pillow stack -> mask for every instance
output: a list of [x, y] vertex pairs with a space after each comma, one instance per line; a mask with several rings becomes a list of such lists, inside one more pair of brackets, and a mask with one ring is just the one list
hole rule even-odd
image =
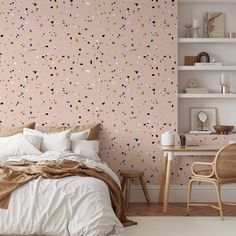
[[[64, 127], [55, 128], [57, 127], [47, 128], [47, 130], [52, 131], [62, 131], [60, 132], [49, 132], [51, 133], [41, 131], [24, 128], [23, 133], [25, 135], [31, 135], [41, 137], [42, 141], [40, 147], [41, 152], [51, 151], [57, 151], [66, 152], [70, 151], [82, 157], [97, 161], [101, 161], [98, 154], [99, 152], [99, 140], [91, 140], [92, 138], [96, 138], [99, 136], [92, 129], [88, 129], [78, 132], [75, 131], [80, 130], [78, 126], [70, 129], [64, 130], [63, 131]], [[91, 130], [93, 135], [91, 135]]]
[[21, 127], [15, 127], [11, 128], [1, 127], [0, 130], [0, 161], [6, 161], [10, 156], [33, 155], [38, 155], [43, 153], [41, 152], [51, 151], [55, 151], [66, 152], [70, 151], [82, 157], [97, 161], [100, 161], [99, 154], [99, 142], [98, 138], [100, 129], [99, 124], [84, 126], [78, 126], [68, 129], [65, 127], [48, 127], [44, 129], [49, 132], [45, 132], [34, 130], [35, 123], [31, 123]]

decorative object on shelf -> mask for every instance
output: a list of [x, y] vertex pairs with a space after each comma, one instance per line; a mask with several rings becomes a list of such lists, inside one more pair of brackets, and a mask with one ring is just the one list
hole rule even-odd
[[191, 10], [190, 10], [186, 12], [187, 16], [186, 15], [187, 23], [185, 25], [186, 30], [185, 37], [188, 38], [192, 38], [192, 21], [191, 14], [192, 16]]
[[200, 111], [198, 114], [198, 118], [200, 122], [201, 126], [200, 132], [201, 131], [206, 131], [208, 130], [204, 130], [203, 127], [204, 123], [207, 121], [208, 117], [207, 113], [203, 111]]
[[200, 27], [196, 28], [191, 28], [193, 29], [192, 38], [200, 38], [200, 34], [199, 31]]
[[204, 37], [209, 38], [223, 38], [225, 37], [224, 20], [224, 13], [222, 12], [207, 12], [204, 16]]
[[232, 126], [230, 125], [215, 125], [214, 128], [216, 132], [216, 134], [224, 134], [228, 135], [234, 128], [233, 124]]
[[187, 25], [189, 24], [185, 25], [186, 31], [185, 37], [188, 38], [192, 38], [192, 31], [191, 33], [192, 29], [192, 25]]
[[183, 90], [188, 94], [204, 94], [209, 93], [209, 90], [205, 88], [200, 88], [198, 87], [198, 83], [197, 81], [193, 79], [189, 79], [187, 82], [187, 86], [189, 86]]
[[199, 131], [204, 132], [204, 131], [208, 132], [213, 130], [213, 126], [216, 125], [216, 108], [190, 108], [190, 117], [191, 125], [190, 130], [193, 131]]
[[221, 66], [224, 64], [221, 62], [217, 62], [215, 58], [214, 59], [213, 57], [212, 62], [204, 62], [198, 63], [200, 62], [195, 63], [195, 66], [206, 66], [204, 65], [211, 66]]
[[185, 147], [186, 143], [186, 138], [185, 134], [179, 134], [180, 142], [181, 147]]
[[187, 82], [188, 89], [189, 88], [197, 88], [198, 84], [198, 82], [197, 81], [193, 79], [189, 79]]
[[236, 32], [228, 32], [228, 38], [236, 38]]
[[171, 146], [175, 145], [175, 135], [170, 133], [171, 132], [166, 131], [168, 132], [163, 133], [161, 137], [161, 145], [164, 146]]
[[195, 56], [185, 56], [184, 65], [189, 66], [193, 66], [197, 61], [197, 57]]
[[225, 73], [221, 73], [220, 80], [220, 93], [223, 94], [230, 93], [230, 88], [229, 84], [226, 80]]
[[192, 38], [200, 38], [200, 32], [199, 34], [200, 25], [199, 20], [195, 19], [193, 20], [192, 29]]
[[[197, 63], [201, 63], [202, 62], [206, 63], [210, 63], [210, 58], [209, 54], [205, 52], [202, 52], [198, 54], [197, 57]], [[205, 57], [205, 61], [202, 61], [202, 58]]]

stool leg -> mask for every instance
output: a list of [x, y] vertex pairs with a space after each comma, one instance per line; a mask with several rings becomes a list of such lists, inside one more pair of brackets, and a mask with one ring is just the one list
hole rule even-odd
[[144, 181], [143, 177], [139, 177], [141, 184], [145, 197], [148, 204], [149, 205], [150, 204], [150, 200], [149, 195], [147, 190], [146, 185]]
[[121, 183], [121, 187], [122, 191], [124, 190], [126, 179], [124, 176]]
[[131, 179], [129, 178], [127, 178], [127, 179], [126, 183], [127, 181], [126, 188], [126, 208], [128, 208], [130, 197], [130, 193]]

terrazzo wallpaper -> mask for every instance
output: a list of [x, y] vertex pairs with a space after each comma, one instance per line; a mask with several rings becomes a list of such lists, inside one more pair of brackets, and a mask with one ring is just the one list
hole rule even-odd
[[[161, 152], [158, 148], [161, 133], [167, 130], [175, 133], [177, 120], [177, 24], [177, 0], [122, 0], [118, 1], [106, 0], [83, 0], [79, 1], [71, 0], [40, 0], [14, 1], [0, 1], [0, 4], [0, 98], [0, 121], [2, 126], [22, 125], [31, 121], [36, 121], [39, 128], [46, 125], [72, 125], [92, 123], [102, 123], [101, 138], [101, 158], [105, 161], [118, 173], [123, 169], [140, 169], [145, 171], [145, 178], [148, 183], [153, 184], [159, 183]], [[174, 183], [186, 182], [185, 171], [180, 172], [178, 165], [173, 169]]]

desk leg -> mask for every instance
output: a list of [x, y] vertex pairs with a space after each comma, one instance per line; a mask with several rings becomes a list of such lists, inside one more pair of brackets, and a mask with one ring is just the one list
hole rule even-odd
[[171, 173], [171, 169], [173, 157], [173, 153], [172, 152], [168, 152], [167, 164], [166, 173], [165, 187], [164, 192], [164, 200], [163, 209], [163, 213], [166, 213], [167, 211], [168, 204], [169, 192], [170, 183]]
[[159, 203], [163, 203], [164, 192], [165, 186], [166, 175], [167, 161], [167, 154], [165, 151], [163, 157], [162, 169], [161, 172], [162, 170], [161, 179], [160, 187], [159, 196]]

